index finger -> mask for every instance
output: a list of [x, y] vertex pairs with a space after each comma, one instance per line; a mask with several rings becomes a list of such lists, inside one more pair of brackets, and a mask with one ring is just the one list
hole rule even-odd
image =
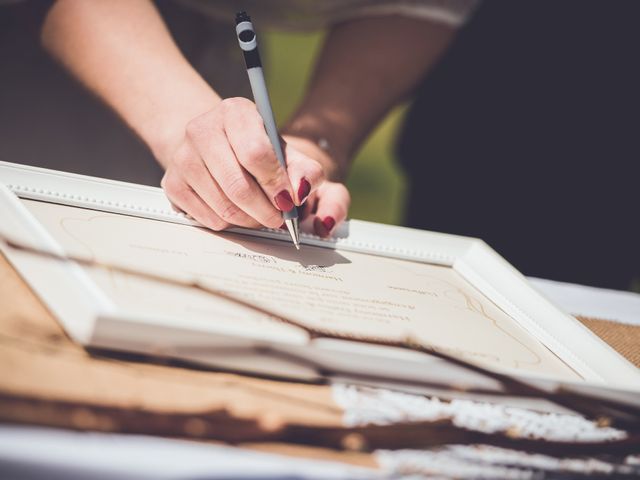
[[253, 176], [260, 187], [272, 202], [276, 208], [282, 211], [289, 211], [294, 207], [293, 190], [286, 171], [278, 160], [274, 149], [265, 130], [263, 121], [253, 103], [247, 100], [244, 102], [238, 102], [235, 108], [230, 108], [225, 115], [224, 130], [239, 163]]

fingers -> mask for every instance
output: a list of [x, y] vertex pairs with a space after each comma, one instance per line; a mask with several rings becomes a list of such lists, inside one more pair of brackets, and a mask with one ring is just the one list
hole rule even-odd
[[175, 155], [175, 164], [180, 167], [180, 174], [187, 184], [195, 193], [202, 200], [216, 213], [218, 217], [228, 224], [241, 226], [249, 228], [256, 228], [261, 225], [254, 219], [248, 215], [230, 200], [218, 184], [211, 176], [211, 174], [198, 154], [189, 143], [184, 143]]
[[219, 231], [226, 228], [230, 225], [220, 218], [180, 177], [167, 171], [163, 179], [161, 184], [171, 203], [180, 210], [187, 213], [202, 225], [213, 230]]
[[290, 211], [294, 206], [294, 193], [285, 168], [279, 163], [274, 149], [265, 131], [264, 124], [254, 104], [248, 100], [240, 98], [226, 100], [227, 107], [224, 112], [224, 130], [233, 151], [238, 161], [250, 175], [254, 177], [259, 186], [277, 209], [281, 211]]
[[316, 161], [292, 147], [287, 145], [285, 148], [285, 153], [287, 160], [287, 173], [294, 190], [294, 202], [299, 206], [305, 203], [306, 199], [324, 183], [325, 179], [325, 173], [320, 163]]
[[[260, 187], [247, 171], [239, 163], [220, 124], [216, 129], [214, 122], [214, 128], [210, 125], [204, 130], [200, 130], [200, 126], [192, 126], [187, 130], [187, 135], [203, 160], [210, 175], [217, 183], [228, 200], [260, 224], [270, 228], [278, 228], [282, 222], [281, 212], [268, 199]], [[229, 212], [237, 215], [236, 211]]]
[[343, 184], [334, 182], [326, 182], [317, 189], [317, 209], [313, 225], [316, 234], [322, 237], [328, 237], [335, 228], [338, 225], [346, 219], [350, 203], [350, 195], [347, 189]]

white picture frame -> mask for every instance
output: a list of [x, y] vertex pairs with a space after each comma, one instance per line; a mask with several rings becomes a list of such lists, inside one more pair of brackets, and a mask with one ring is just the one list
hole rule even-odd
[[[14, 249], [0, 242], [0, 248], [12, 264], [58, 319], [72, 339], [81, 345], [170, 356], [186, 345], [193, 353], [177, 357], [214, 367], [313, 380], [318, 375], [317, 364], [330, 370], [333, 366], [348, 365], [351, 372], [365, 371], [375, 364], [377, 377], [409, 382], [450, 378], [454, 371], [460, 380], [479, 388], [492, 389], [500, 388], [493, 380], [447, 365], [441, 360], [413, 352], [340, 340], [320, 339], [310, 348], [305, 338], [267, 339], [269, 348], [306, 357], [315, 367], [293, 363], [277, 356], [265, 359], [264, 348], [256, 350], [257, 338], [250, 338], [232, 330], [198, 331], [141, 318], [133, 318], [115, 309], [109, 299], [76, 264], [56, 262]], [[523, 276], [484, 242], [477, 239], [379, 224], [352, 219], [339, 229], [334, 238], [324, 239], [308, 234], [301, 234], [301, 243], [447, 266], [452, 268], [585, 379], [585, 384], [575, 384], [578, 389], [592, 385], [609, 387], [629, 392], [640, 392], [640, 371], [573, 317], [561, 311], [534, 289]], [[198, 223], [174, 211], [161, 189], [4, 162], [0, 162], [0, 211], [4, 232], [35, 247], [63, 254], [62, 249], [20, 201], [26, 199], [191, 225]], [[234, 229], [238, 233], [259, 237], [285, 240], [287, 234], [283, 231]], [[215, 353], [215, 345], [246, 347], [245, 355], [237, 356]], [[52, 277], [63, 288], [50, 289]], [[145, 342], [152, 331], [154, 343]], [[128, 332], [124, 343], [122, 331]]]

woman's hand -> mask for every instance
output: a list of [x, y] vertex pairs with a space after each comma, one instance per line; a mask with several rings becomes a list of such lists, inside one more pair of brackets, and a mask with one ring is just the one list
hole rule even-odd
[[[326, 180], [320, 186], [309, 195], [308, 199], [300, 210], [301, 227], [303, 231], [311, 232], [322, 237], [327, 237], [346, 219], [351, 201], [350, 195], [345, 185], [339, 181]], [[325, 177], [329, 179], [341, 178], [343, 174], [335, 161], [326, 150], [320, 148], [316, 142], [302, 136], [292, 134], [283, 135], [288, 147], [318, 161], [323, 165]]]
[[[189, 122], [183, 139], [167, 163], [166, 171], [161, 184], [172, 203], [203, 225], [214, 230], [221, 230], [234, 225], [252, 228], [260, 227], [279, 228], [282, 224], [282, 212], [304, 204], [311, 195], [318, 207], [318, 211], [326, 217], [333, 216], [335, 224], [341, 216], [330, 207], [331, 202], [322, 202], [323, 192], [331, 192], [332, 188], [330, 183], [323, 190], [324, 170], [320, 163], [289, 145], [284, 148], [287, 170], [280, 165], [264, 128], [263, 122], [254, 104], [245, 98], [230, 98], [221, 101], [212, 109]], [[327, 220], [325, 227], [332, 221]]]

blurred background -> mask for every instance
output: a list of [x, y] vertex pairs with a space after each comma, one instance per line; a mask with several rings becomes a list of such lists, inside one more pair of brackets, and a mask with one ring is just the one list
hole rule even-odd
[[[390, 224], [402, 224], [406, 188], [401, 169], [396, 165], [393, 148], [394, 140], [401, 123], [406, 107], [398, 107], [390, 113], [384, 122], [379, 126], [360, 151], [355, 160], [347, 184], [353, 198], [349, 217]], [[299, 103], [312, 70], [314, 58], [322, 44], [323, 34], [319, 32], [302, 34], [267, 31], [261, 48], [265, 49], [267, 81], [277, 120], [280, 124], [284, 123]]]

